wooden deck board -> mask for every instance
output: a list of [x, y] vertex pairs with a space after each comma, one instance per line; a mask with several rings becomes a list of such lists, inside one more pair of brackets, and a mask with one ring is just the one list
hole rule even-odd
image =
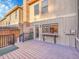
[[9, 52], [7, 55], [9, 59], [14, 59], [14, 58]]
[[0, 59], [3, 59], [3, 56], [0, 56]]
[[3, 59], [9, 59], [7, 55], [3, 55]]
[[29, 41], [19, 44], [15, 44], [20, 48], [16, 50], [2, 56], [0, 56], [0, 59], [79, 59], [79, 53], [75, 48], [62, 46], [60, 45], [56, 45], [43, 42], [32, 40], [33, 41]]

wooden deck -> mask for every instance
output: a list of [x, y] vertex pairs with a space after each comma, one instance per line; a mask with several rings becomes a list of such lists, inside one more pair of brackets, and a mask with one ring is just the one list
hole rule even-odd
[[15, 44], [20, 48], [16, 50], [2, 56], [0, 56], [0, 59], [79, 59], [79, 53], [75, 48], [67, 47], [64, 46], [51, 44], [43, 42], [32, 40], [31, 41], [23, 42], [25, 43], [21, 43]]

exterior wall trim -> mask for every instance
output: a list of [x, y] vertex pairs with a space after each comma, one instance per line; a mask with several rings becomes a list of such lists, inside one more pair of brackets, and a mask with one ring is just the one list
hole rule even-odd
[[77, 13], [70, 13], [70, 14], [59, 16], [50, 17], [42, 19], [41, 20], [43, 21], [36, 21], [31, 23], [31, 24], [38, 23], [49, 20], [50, 19], [56, 19], [61, 18], [70, 17], [77, 16]]

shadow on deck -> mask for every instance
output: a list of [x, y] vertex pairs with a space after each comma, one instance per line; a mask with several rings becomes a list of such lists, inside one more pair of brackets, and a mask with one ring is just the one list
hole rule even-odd
[[20, 48], [16, 50], [4, 55], [0, 57], [0, 59], [79, 59], [79, 53], [75, 48], [63, 46], [61, 45], [57, 45], [43, 42], [34, 40], [30, 40], [23, 43], [21, 43], [15, 44]]

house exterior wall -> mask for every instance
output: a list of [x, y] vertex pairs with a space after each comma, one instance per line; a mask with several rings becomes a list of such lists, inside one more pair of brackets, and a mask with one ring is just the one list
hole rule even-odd
[[[36, 4], [40, 4], [40, 2], [41, 1], [39, 1], [35, 3], [30, 6], [29, 7], [30, 13], [29, 11], [30, 14], [29, 15], [30, 21], [31, 23], [36, 21], [40, 21], [39, 18], [40, 18], [40, 14], [38, 15], [34, 16], [34, 7]], [[42, 7], [40, 5], [38, 6]], [[40, 11], [38, 12], [40, 13]], [[40, 10], [40, 9], [39, 8], [39, 10]]]
[[28, 33], [29, 31], [29, 25], [30, 27], [29, 18], [29, 12], [28, 3], [27, 5], [28, 1], [27, 0], [23, 0], [23, 33]]
[[[38, 40], [43, 40], [42, 32], [42, 28], [40, 27], [44, 24], [46, 24], [57, 23], [58, 25], [58, 37], [56, 39], [56, 44], [59, 44], [69, 46], [75, 47], [75, 39], [77, 32], [77, 24], [78, 26], [77, 20], [78, 22], [77, 15], [77, 0], [60, 0], [62, 1], [56, 0], [48, 0], [48, 13], [44, 14], [41, 13], [42, 9], [41, 11], [42, 3], [41, 1], [43, 0], [40, 0], [30, 5], [29, 6], [30, 11], [28, 12], [30, 12], [29, 17], [30, 15], [30, 21], [33, 28], [34, 36], [34, 39], [38, 39], [35, 37], [36, 36], [35, 32], [36, 33], [35, 29], [37, 25], [39, 28], [39, 36]], [[34, 6], [37, 4], [39, 4], [39, 15], [35, 16], [34, 13]], [[52, 37], [48, 36], [50, 37], [45, 37], [47, 43], [48, 42], [54, 43], [54, 37]]]
[[28, 17], [29, 13], [29, 10], [27, 2], [27, 0], [23, 0], [23, 21], [24, 23], [29, 22], [29, 15]]

